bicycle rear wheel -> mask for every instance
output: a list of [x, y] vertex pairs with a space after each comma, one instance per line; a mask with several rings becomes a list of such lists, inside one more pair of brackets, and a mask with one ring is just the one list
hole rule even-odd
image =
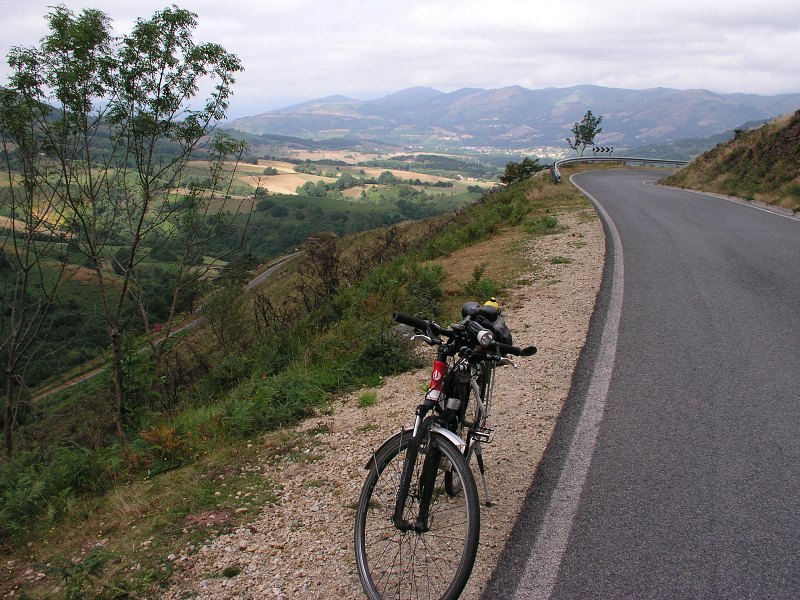
[[[384, 444], [375, 456], [360, 496], [355, 523], [355, 552], [359, 576], [367, 596], [373, 600], [399, 598], [456, 599], [466, 584], [474, 564], [479, 538], [479, 503], [476, 485], [472, 473], [459, 449], [441, 434], [432, 431], [421, 446], [412, 477], [404, 519], [414, 522], [419, 511], [423, 463], [427, 454], [437, 452], [440, 456], [429, 512], [428, 530], [424, 532], [401, 531], [395, 527], [392, 520], [398, 488], [411, 432], [407, 431], [396, 435]], [[451, 472], [464, 492], [454, 496], [447, 495], [444, 488], [444, 473]]]
[[[455, 473], [453, 469], [446, 469], [444, 473], [444, 488], [447, 494], [452, 497], [461, 493], [463, 488], [462, 481], [460, 477]], [[465, 450], [463, 455], [467, 464], [469, 464], [472, 454], [472, 449], [470, 448]]]

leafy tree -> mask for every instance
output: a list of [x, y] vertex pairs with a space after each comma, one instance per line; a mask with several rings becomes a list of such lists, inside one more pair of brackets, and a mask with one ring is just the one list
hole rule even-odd
[[536, 173], [546, 168], [546, 166], [538, 164], [538, 159], [533, 159], [526, 157], [520, 162], [508, 162], [503, 173], [499, 177], [500, 182], [504, 185], [510, 185], [514, 183], [526, 180], [533, 176]]
[[357, 186], [360, 183], [358, 179], [354, 177], [351, 173], [347, 172], [343, 172], [337, 180], [335, 184], [335, 188], [341, 191], [347, 189]]
[[289, 212], [288, 208], [282, 205], [276, 204], [269, 208], [270, 215], [274, 218], [282, 218], [288, 216]]
[[593, 116], [592, 112], [589, 110], [580, 122], [574, 123], [572, 131], [575, 140], [568, 138], [566, 140], [570, 147], [581, 155], [582, 157], [586, 147], [595, 143], [595, 139], [602, 131], [600, 124], [602, 120], [602, 116], [598, 117]]
[[256, 204], [256, 211], [263, 212], [268, 210], [275, 206], [275, 202], [270, 199], [260, 199]]
[[310, 181], [306, 181], [303, 185], [297, 187], [296, 190], [297, 194], [303, 196], [312, 196], [314, 192], [315, 188], [314, 183]]
[[389, 171], [383, 171], [377, 179], [377, 183], [381, 185], [390, 185], [397, 184], [401, 181], [394, 174]]
[[320, 180], [316, 182], [314, 193], [313, 195], [317, 197], [326, 197], [328, 192], [327, 185], [324, 181]]
[[302, 164], [296, 165], [293, 170], [299, 173], [317, 175], [317, 169], [315, 165], [310, 163], [311, 162], [307, 162]]
[[[18, 411], [26, 396], [26, 378], [30, 370], [46, 351], [44, 343], [50, 330], [51, 314], [59, 290], [68, 277], [65, 263], [58, 258], [66, 254], [65, 244], [55, 230], [58, 219], [52, 192], [47, 184], [48, 162], [44, 154], [43, 141], [30, 117], [38, 108], [38, 103], [10, 89], [0, 89], [0, 162], [2, 166], [4, 183], [0, 189], [0, 210], [11, 217], [4, 223], [0, 222], [0, 290], [0, 380], [3, 384], [3, 407], [4, 447], [7, 457], [13, 454], [13, 434]], [[11, 84], [24, 85], [24, 81], [14, 78]]]
[[[168, 335], [181, 287], [197, 278], [194, 262], [201, 249], [224, 229], [224, 217], [217, 198], [226, 196], [233, 176], [224, 162], [231, 156], [237, 165], [247, 146], [221, 134], [207, 140], [226, 113], [235, 73], [243, 69], [237, 57], [215, 43], [195, 44], [192, 39], [197, 15], [174, 6], [137, 21], [131, 33], [118, 39], [112, 37], [109, 16], [98, 10], [84, 10], [77, 16], [61, 5], [46, 16], [50, 32], [35, 49], [14, 48], [8, 58], [14, 74], [8, 88], [30, 107], [26, 116], [58, 173], [46, 179], [59, 212], [58, 220], [69, 225], [71, 247], [83, 255], [85, 263], [95, 272], [100, 306], [113, 354], [113, 377], [117, 432], [124, 438], [125, 388], [123, 364], [124, 339], [133, 324], [132, 315], [138, 311], [148, 332], [146, 279], [143, 271], [154, 245], [169, 243], [183, 257], [170, 274], [174, 281], [166, 331]], [[179, 191], [189, 161], [203, 151], [209, 158], [208, 192], [196, 186], [187, 194]], [[195, 97], [207, 79], [215, 82], [210, 92], [197, 103]], [[111, 243], [121, 236], [126, 252], [112, 255]], [[153, 337], [149, 338], [157, 358], [159, 349]]]

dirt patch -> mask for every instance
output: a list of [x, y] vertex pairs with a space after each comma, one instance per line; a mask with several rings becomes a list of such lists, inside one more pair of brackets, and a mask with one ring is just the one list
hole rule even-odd
[[234, 509], [224, 509], [208, 511], [191, 515], [187, 515], [183, 524], [188, 528], [205, 528], [213, 526], [220, 525], [227, 523], [233, 519], [235, 515]]

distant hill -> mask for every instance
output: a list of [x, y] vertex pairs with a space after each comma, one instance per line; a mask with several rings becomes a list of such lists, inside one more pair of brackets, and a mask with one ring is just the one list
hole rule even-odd
[[766, 121], [800, 108], [800, 94], [765, 96], [746, 94], [719, 94], [704, 90], [679, 90], [664, 88], [634, 90], [583, 85], [574, 87], [531, 90], [517, 86], [489, 90], [468, 87], [448, 93], [425, 87], [410, 88], [376, 100], [364, 101], [337, 95], [230, 121], [225, 126], [252, 134], [272, 134], [319, 140], [334, 138], [373, 140], [406, 146], [488, 146], [513, 149], [544, 147], [565, 148], [573, 124], [581, 120], [588, 109], [604, 119], [598, 144], [627, 148], [688, 138], [705, 138], [731, 130], [751, 121]]
[[385, 144], [378, 140], [365, 140], [338, 138], [315, 139], [292, 136], [269, 134], [255, 134], [233, 129], [227, 126], [220, 130], [248, 142], [252, 149], [263, 151], [273, 148], [277, 154], [282, 154], [287, 150], [326, 151], [346, 150], [372, 152], [394, 152], [402, 150], [402, 146]]
[[687, 166], [665, 180], [667, 184], [737, 196], [746, 199], [758, 200], [800, 212], [800, 109], [791, 115], [779, 119], [755, 129], [736, 131], [733, 140], [720, 144], [697, 158]]

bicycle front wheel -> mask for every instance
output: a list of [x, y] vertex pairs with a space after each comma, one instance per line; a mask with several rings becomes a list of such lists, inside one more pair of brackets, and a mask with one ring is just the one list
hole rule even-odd
[[[426, 455], [440, 456], [428, 515], [426, 532], [402, 531], [393, 524], [393, 516], [403, 466], [411, 432], [405, 431], [391, 438], [376, 454], [360, 496], [355, 523], [355, 550], [358, 573], [367, 596], [373, 600], [397, 598], [457, 599], [467, 582], [474, 564], [479, 538], [479, 501], [474, 478], [462, 454], [455, 445], [439, 433], [431, 432], [421, 446], [413, 472], [404, 517], [409, 522], [417, 520], [423, 477], [422, 470]], [[449, 472], [464, 492], [454, 496], [445, 492], [445, 475]]]

